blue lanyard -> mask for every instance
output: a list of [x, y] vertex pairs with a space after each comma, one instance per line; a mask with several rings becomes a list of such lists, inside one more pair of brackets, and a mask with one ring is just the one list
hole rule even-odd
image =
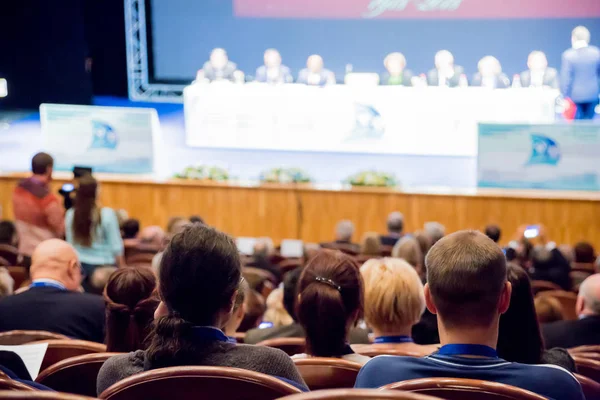
[[463, 355], [474, 356], [478, 356], [492, 358], [498, 358], [496, 350], [488, 346], [475, 344], [449, 344], [443, 346], [439, 349], [437, 353], [438, 355], [457, 356]]
[[236, 344], [238, 343], [236, 338], [234, 337], [227, 337], [227, 342], [229, 343]]
[[397, 335], [399, 336], [383, 336], [377, 337], [373, 340], [375, 344], [384, 343], [413, 343], [413, 339], [409, 336], [401, 335]]
[[65, 291], [66, 289], [62, 284], [51, 282], [43, 281], [39, 281], [37, 282], [33, 282], [30, 286], [30, 288], [43, 287], [50, 287], [54, 288]]
[[193, 326], [192, 329], [192, 334], [193, 338], [199, 341], [216, 341], [229, 342], [228, 337], [220, 330], [216, 328], [212, 327], [198, 326]]

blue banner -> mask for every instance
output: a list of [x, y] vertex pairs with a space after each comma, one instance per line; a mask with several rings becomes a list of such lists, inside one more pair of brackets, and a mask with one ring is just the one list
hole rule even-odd
[[159, 126], [156, 110], [143, 108], [110, 107], [69, 105], [41, 104], [40, 111], [44, 149], [55, 158], [55, 170], [71, 170], [74, 165], [93, 167], [94, 172], [136, 174], [151, 174], [154, 169], [154, 143]]
[[533, 125], [517, 124], [479, 124], [478, 159], [478, 187], [484, 187], [527, 189], [576, 190], [600, 191], [600, 125], [589, 123], [565, 123], [563, 124]]

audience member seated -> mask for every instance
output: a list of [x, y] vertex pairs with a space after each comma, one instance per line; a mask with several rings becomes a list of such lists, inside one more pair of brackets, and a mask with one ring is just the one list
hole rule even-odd
[[361, 242], [360, 249], [360, 255], [363, 256], [372, 257], [376, 258], [381, 256], [381, 242], [379, 234], [374, 232], [368, 232], [363, 235]]
[[7, 260], [11, 265], [22, 265], [22, 256], [18, 252], [18, 236], [17, 232], [16, 227], [11, 221], [0, 221], [0, 246], [6, 246], [6, 249], [0, 249], [0, 256]]
[[154, 248], [158, 250], [162, 250], [167, 242], [167, 236], [164, 230], [159, 226], [154, 225], [143, 228], [139, 235], [139, 245], [148, 247], [149, 248]]
[[593, 265], [596, 259], [595, 250], [591, 244], [587, 242], [578, 242], [574, 248], [574, 260], [575, 264], [574, 267], [583, 268], [588, 268], [593, 271], [594, 267]]
[[30, 273], [32, 281], [31, 287], [23, 292], [0, 300], [0, 331], [21, 330], [41, 330], [62, 334], [75, 339], [79, 339], [103, 343], [104, 339], [104, 331], [105, 309], [102, 297], [95, 295], [79, 292], [82, 276], [81, 269], [75, 249], [66, 242], [56, 239], [51, 239], [41, 243], [36, 249], [33, 255]]
[[257, 239], [255, 245], [254, 243], [252, 260], [245, 265], [246, 266], [265, 270], [272, 273], [279, 282], [282, 277], [281, 271], [278, 266], [271, 263], [270, 259], [275, 250], [273, 242], [270, 238], [262, 237]]
[[571, 372], [576, 372], [574, 361], [565, 349], [555, 348], [544, 350], [544, 345], [536, 315], [530, 279], [522, 267], [512, 263], [507, 264], [508, 279], [512, 287], [509, 309], [500, 317], [499, 333], [497, 347], [498, 356], [508, 361], [529, 364], [554, 364], [562, 367]]
[[423, 231], [417, 231], [414, 235], [415, 238], [419, 244], [424, 259], [432, 245], [429, 236]]
[[487, 236], [496, 243], [499, 243], [499, 241], [501, 237], [501, 230], [499, 226], [497, 225], [487, 225], [484, 232], [486, 236]]
[[12, 351], [0, 351], [0, 372], [4, 373], [9, 378], [38, 390], [50, 391], [53, 390], [41, 384], [34, 382], [21, 357]]
[[600, 274], [595, 274], [584, 280], [580, 287], [576, 305], [576, 312], [580, 319], [571, 321], [559, 321], [543, 325], [542, 328], [543, 335], [547, 348], [558, 347], [570, 348], [585, 345], [600, 345]]
[[116, 214], [113, 209], [99, 206], [97, 198], [98, 190], [98, 183], [91, 175], [80, 177], [79, 185], [75, 198], [74, 207], [68, 210], [65, 217], [66, 239], [77, 251], [85, 276], [83, 287], [87, 290], [101, 290], [101, 287], [92, 288], [90, 283], [96, 269], [102, 267], [114, 267], [124, 265], [123, 255], [124, 247]]
[[196, 223], [205, 224], [203, 218], [197, 215], [194, 215], [189, 217], [189, 222], [192, 223]]
[[571, 280], [569, 276], [570, 266], [568, 262], [557, 248], [548, 249], [548, 246], [538, 245], [533, 248], [531, 255], [531, 264], [530, 275], [533, 280], [542, 280], [552, 282], [559, 286], [564, 290], [569, 291], [571, 288]]
[[31, 164], [32, 176], [19, 182], [13, 193], [13, 208], [19, 239], [19, 252], [30, 257], [37, 245], [47, 239], [63, 237], [65, 232], [64, 217], [64, 209], [59, 199], [51, 190], [49, 184], [52, 179], [53, 166], [54, 160], [48, 153], [37, 153], [32, 159]]
[[425, 287], [426, 306], [437, 315], [442, 347], [438, 352], [423, 358], [389, 356], [374, 358], [363, 367], [357, 378], [356, 388], [377, 388], [394, 382], [431, 377], [452, 377], [493, 381], [519, 387], [552, 399], [584, 399], [580, 384], [570, 373], [557, 366], [531, 365], [508, 362], [498, 357], [495, 347], [497, 342], [500, 316], [508, 310], [511, 296], [511, 284], [507, 280], [506, 259], [497, 244], [480, 232], [474, 231], [459, 231], [439, 240], [432, 248], [426, 257], [427, 273], [427, 283]]
[[411, 336], [411, 329], [420, 319], [425, 309], [425, 302], [422, 283], [414, 268], [404, 260], [389, 258], [368, 260], [360, 269], [364, 282], [365, 291], [364, 306], [365, 320], [372, 330], [375, 337], [373, 345], [369, 346], [374, 348], [394, 344], [394, 349], [403, 352], [407, 355], [422, 356], [427, 355], [436, 350], [436, 346], [423, 346], [415, 344]]
[[358, 254], [360, 251], [360, 246], [352, 242], [352, 238], [355, 230], [354, 225], [351, 221], [347, 220], [342, 220], [337, 223], [335, 233], [335, 241], [329, 242], [321, 243], [321, 247], [326, 248], [333, 249], [337, 249], [349, 253], [354, 254]]
[[140, 225], [138, 219], [129, 219], [124, 222], [121, 226], [122, 237], [124, 241], [128, 240], [137, 239], [140, 229]]
[[230, 343], [221, 329], [230, 319], [241, 277], [241, 263], [235, 242], [228, 236], [212, 228], [199, 224], [190, 224], [172, 238], [164, 251], [161, 263], [158, 289], [161, 301], [155, 313], [155, 324], [148, 349], [113, 357], [106, 361], [99, 372], [96, 391], [100, 393], [116, 382], [140, 372], [165, 367], [192, 365], [234, 367], [251, 370], [285, 379], [306, 387], [305, 383], [290, 358], [282, 351], [273, 348], [243, 345]]
[[154, 314], [159, 302], [156, 292], [156, 277], [149, 268], [141, 268], [125, 267], [117, 270], [110, 277], [104, 291], [104, 299], [106, 303], [106, 338], [107, 352], [129, 352], [141, 349], [145, 349], [146, 345], [145, 341], [150, 332]]
[[387, 220], [387, 234], [380, 237], [382, 245], [387, 246], [394, 246], [398, 240], [402, 237], [403, 233], [404, 225], [404, 217], [402, 213], [396, 211], [389, 214]]
[[405, 236], [397, 242], [392, 251], [392, 256], [395, 258], [399, 258], [403, 259], [411, 265], [417, 272], [423, 282], [425, 279], [424, 260], [424, 256], [418, 241], [413, 236]]
[[552, 296], [539, 296], [534, 299], [534, 303], [538, 322], [541, 324], [554, 322], [565, 320], [563, 308], [559, 300]]
[[303, 270], [298, 283], [298, 300], [296, 306], [298, 319], [306, 334], [306, 345], [307, 353], [293, 356], [293, 358], [322, 357], [332, 357], [344, 359], [362, 364], [366, 363], [370, 358], [355, 353], [348, 344], [348, 338], [350, 327], [355, 325], [363, 310], [363, 283], [358, 266], [352, 257], [337, 251], [329, 250], [322, 250], [308, 264]]
[[266, 310], [266, 304], [263, 296], [255, 290], [249, 288], [248, 292], [245, 295], [244, 303], [245, 313], [243, 318], [238, 328], [237, 332], [244, 332], [259, 327], [263, 320], [263, 316]]
[[230, 343], [237, 343], [237, 339], [235, 337], [236, 331], [237, 333], [244, 318], [246, 311], [245, 301], [246, 295], [250, 290], [245, 279], [241, 278], [238, 287], [232, 311], [231, 316], [223, 328], [223, 331], [227, 337]]
[[14, 280], [11, 276], [8, 270], [4, 267], [0, 267], [0, 299], [12, 295], [14, 291]]
[[283, 302], [284, 294], [284, 289], [280, 287], [271, 292], [267, 298], [266, 303], [266, 310], [263, 319], [264, 323], [268, 323], [273, 327], [277, 327], [288, 326], [294, 322], [292, 318], [286, 310]]
[[428, 222], [424, 224], [424, 232], [430, 240], [432, 246], [439, 240], [445, 236], [445, 226], [438, 222]]
[[[182, 217], [173, 217], [169, 219], [166, 228], [167, 228], [166, 233], [162, 231], [162, 236], [161, 238], [162, 242], [159, 247], [161, 249], [170, 241], [173, 236], [182, 231], [185, 227], [190, 221]], [[161, 263], [162, 255], [162, 251], [156, 254], [153, 259], [151, 264], [154, 271], [158, 274], [158, 270]], [[158, 236], [153, 236], [152, 244], [158, 242], [159, 238]], [[142, 242], [144, 242], [144, 232], [146, 229], [142, 233]], [[158, 233], [159, 231], [155, 229], [154, 232]]]

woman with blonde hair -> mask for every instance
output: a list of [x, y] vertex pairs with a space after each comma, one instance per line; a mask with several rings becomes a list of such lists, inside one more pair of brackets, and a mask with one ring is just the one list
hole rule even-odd
[[272, 327], [280, 327], [289, 325], [293, 323], [294, 321], [290, 315], [286, 310], [283, 303], [284, 292], [283, 288], [277, 288], [271, 292], [267, 298], [266, 303], [267, 308], [265, 313], [263, 317], [263, 322], [270, 322], [272, 325]]
[[396, 258], [400, 258], [404, 260], [416, 270], [422, 281], [425, 277], [424, 256], [418, 240], [413, 237], [405, 236], [398, 241], [392, 250], [392, 257]]
[[373, 232], [368, 232], [363, 235], [361, 242], [360, 249], [360, 254], [364, 256], [370, 256], [377, 257], [381, 256], [381, 243], [380, 234]]
[[[423, 285], [414, 268], [404, 260], [391, 258], [369, 260], [363, 264], [360, 271], [364, 281], [365, 293], [365, 300], [364, 315], [367, 323], [373, 331], [375, 338], [374, 344], [369, 347], [373, 350], [384, 344], [389, 345], [394, 343], [394, 350], [407, 355], [423, 356], [431, 353], [436, 350], [436, 346], [424, 346], [415, 344], [411, 336], [412, 327], [419, 321], [425, 309], [425, 301]], [[356, 345], [356, 350], [360, 352], [361, 348]]]

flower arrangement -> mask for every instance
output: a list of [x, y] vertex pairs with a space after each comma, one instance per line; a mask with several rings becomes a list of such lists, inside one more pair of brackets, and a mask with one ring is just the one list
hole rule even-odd
[[353, 186], [385, 187], [394, 187], [398, 185], [398, 183], [394, 175], [387, 173], [375, 171], [361, 171], [347, 178], [345, 182]]
[[230, 178], [229, 173], [224, 169], [219, 167], [213, 166], [200, 165], [198, 166], [194, 166], [186, 167], [182, 172], [175, 174], [175, 178], [180, 179], [197, 180], [222, 181], [228, 181]]
[[312, 181], [311, 177], [304, 171], [298, 168], [275, 168], [262, 172], [260, 176], [260, 181], [266, 183], [308, 183]]

